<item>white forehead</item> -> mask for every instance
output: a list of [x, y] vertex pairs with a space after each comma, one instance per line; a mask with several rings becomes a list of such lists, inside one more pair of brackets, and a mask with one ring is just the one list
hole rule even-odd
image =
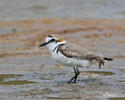
[[45, 41], [47, 42], [51, 40], [53, 38], [51, 37], [46, 37]]

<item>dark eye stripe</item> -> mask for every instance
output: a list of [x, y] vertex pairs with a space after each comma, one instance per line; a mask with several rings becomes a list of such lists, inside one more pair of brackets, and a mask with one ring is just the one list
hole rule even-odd
[[51, 42], [57, 41], [55, 39], [51, 39]]
[[49, 35], [48, 37], [53, 37]]

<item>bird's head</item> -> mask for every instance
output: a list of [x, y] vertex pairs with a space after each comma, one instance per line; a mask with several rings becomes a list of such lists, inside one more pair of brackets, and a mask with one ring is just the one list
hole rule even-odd
[[44, 43], [38, 46], [40, 47], [45, 46], [52, 43], [60, 45], [58, 44], [65, 44], [67, 42], [65, 40], [58, 35], [52, 34], [50, 35], [48, 35], [45, 40], [45, 43]]

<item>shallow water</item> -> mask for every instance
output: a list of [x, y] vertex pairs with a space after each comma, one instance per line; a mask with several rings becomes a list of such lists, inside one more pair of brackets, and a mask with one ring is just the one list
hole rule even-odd
[[98, 74], [102, 76], [107, 76], [114, 75], [116, 73], [105, 71], [81, 71], [83, 72], [95, 74]]
[[[125, 55], [125, 46], [124, 48], [125, 43], [124, 39], [125, 33], [124, 35], [125, 26], [124, 21], [100, 20], [93, 21], [91, 20], [62, 20], [44, 19], [42, 20], [32, 20], [5, 22], [0, 22], [2, 25], [0, 23], [0, 29], [3, 27], [10, 27], [17, 26], [17, 28], [27, 29], [27, 31], [20, 31], [14, 32], [10, 34], [0, 34], [0, 73], [1, 77], [0, 86], [0, 99], [3, 100], [42, 100], [40, 99], [59, 100], [75, 99], [82, 100], [108, 100], [108, 98], [125, 97]], [[101, 69], [98, 68], [98, 65], [94, 65], [90, 67], [86, 68], [79, 68], [81, 74], [79, 75], [77, 83], [73, 84], [73, 83], [69, 84], [67, 83], [74, 75], [72, 67], [62, 65], [58, 64], [52, 59], [51, 59], [47, 49], [37, 47], [43, 42], [42, 40], [46, 34], [51, 32], [61, 34], [68, 42], [68, 40], [94, 52], [95, 53], [104, 55], [109, 57], [113, 57], [115, 61], [109, 62], [105, 62], [105, 65], [101, 67]]]
[[110, 98], [107, 100], [125, 100], [125, 97], [115, 97], [117, 98], [113, 97], [115, 98]]
[[[84, 98], [85, 100], [88, 99], [94, 99], [101, 100], [112, 97], [123, 96], [125, 93], [125, 84], [122, 82], [118, 82], [122, 80], [124, 81], [125, 77], [123, 72], [118, 71], [118, 69], [113, 69], [113, 65], [111, 68], [102, 68], [100, 71], [95, 65], [91, 68], [80, 68], [81, 73], [76, 84], [69, 84], [67, 83], [69, 79], [74, 75], [72, 67], [61, 66], [56, 64], [53, 60], [39, 56], [31, 56], [33, 57], [29, 57], [21, 58], [23, 57], [13, 58], [4, 58], [4, 59], [0, 61], [2, 66], [1, 67], [2, 72], [7, 73], [14, 73], [12, 74], [1, 74], [0, 89], [0, 97], [4, 100], [4, 99], [8, 99], [12, 100], [16, 97], [17, 100], [21, 98], [25, 100], [26, 99], [36, 99], [38, 100], [42, 98], [43, 99], [53, 100], [58, 99], [58, 100], [73, 99], [77, 99], [81, 100]], [[50, 63], [45, 63], [48, 62]]]
[[18, 85], [31, 84], [36, 82], [24, 80], [19, 80], [19, 77], [23, 76], [21, 75], [7, 74], [1, 74], [0, 77], [0, 85]]

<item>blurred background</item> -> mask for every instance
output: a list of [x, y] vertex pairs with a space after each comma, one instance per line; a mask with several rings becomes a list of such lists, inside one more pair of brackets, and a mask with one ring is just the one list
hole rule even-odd
[[125, 19], [125, 1], [123, 0], [62, 0], [34, 0], [0, 0], [0, 20], [17, 20], [32, 19], [49, 18], [98, 18], [103, 19], [107, 18], [112, 19]]
[[[0, 100], [125, 100], [125, 0], [0, 0]], [[114, 61], [106, 63], [100, 70], [96, 64], [91, 67], [79, 69], [81, 73], [76, 84], [67, 84], [67, 81], [74, 75], [72, 67], [64, 66], [57, 63], [51, 58], [46, 47], [44, 48], [38, 48], [39, 45], [44, 42], [46, 36], [51, 33], [60, 34], [66, 40], [81, 46], [95, 53], [103, 55], [107, 57], [113, 57]]]

